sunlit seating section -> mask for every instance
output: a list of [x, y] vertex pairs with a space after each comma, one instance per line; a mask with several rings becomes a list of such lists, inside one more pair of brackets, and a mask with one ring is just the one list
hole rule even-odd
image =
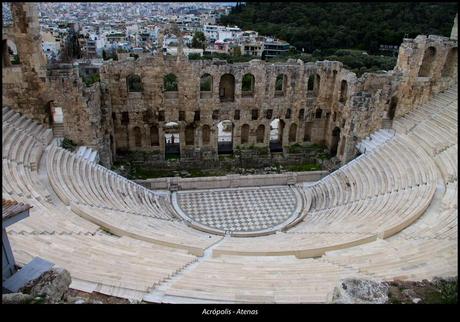
[[196, 257], [184, 251], [160, 246], [126, 237], [121, 238], [100, 233], [93, 235], [25, 235], [11, 233], [9, 236], [16, 260], [20, 264], [27, 264], [34, 256], [39, 256], [69, 270], [72, 277], [71, 287], [126, 298], [132, 298], [140, 300], [151, 289], [189, 264], [195, 261]]
[[201, 263], [192, 271], [186, 274], [175, 282], [171, 286], [166, 292], [166, 296], [175, 297], [174, 302], [178, 303], [193, 299], [198, 299], [212, 301], [222, 301], [234, 303], [244, 302], [257, 303], [310, 303], [325, 302], [331, 296], [330, 292], [340, 278], [348, 277], [355, 274], [336, 265], [314, 259], [297, 259], [291, 256], [276, 257], [266, 256], [262, 257], [240, 256], [224, 256], [216, 258], [210, 258]]

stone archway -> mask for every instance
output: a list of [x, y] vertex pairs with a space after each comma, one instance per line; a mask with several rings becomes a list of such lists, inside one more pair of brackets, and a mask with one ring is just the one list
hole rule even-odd
[[295, 143], [297, 139], [297, 124], [294, 123], [290, 125], [288, 139], [289, 143]]
[[435, 61], [436, 56], [436, 52], [437, 52], [435, 47], [429, 46], [425, 51], [422, 63], [420, 67], [418, 76], [421, 77], [430, 77], [432, 68]]
[[241, 144], [247, 144], [249, 141], [249, 134], [250, 128], [248, 124], [245, 124], [241, 126]]
[[208, 145], [210, 144], [210, 140], [211, 132], [210, 127], [207, 125], [203, 125], [202, 130], [202, 144], [204, 145]]
[[137, 126], [133, 128], [134, 143], [135, 147], [142, 147], [142, 135], [140, 127]]
[[232, 122], [229, 120], [223, 120], [217, 124], [217, 131], [218, 135], [217, 136], [218, 154], [232, 154], [233, 152], [233, 130], [234, 126]]
[[234, 100], [235, 84], [235, 79], [233, 75], [231, 74], [223, 74], [220, 80], [219, 87], [219, 97], [221, 102], [233, 102]]
[[262, 125], [259, 125], [256, 131], [256, 143], [264, 143], [265, 135], [265, 125], [261, 124]]
[[186, 126], [185, 131], [185, 144], [188, 146], [193, 146], [195, 143], [195, 126], [192, 124], [190, 124]]
[[150, 134], [151, 146], [159, 146], [159, 131], [158, 126], [154, 125], [153, 124], [150, 128]]
[[388, 118], [389, 120], [393, 120], [395, 116], [397, 106], [398, 102], [397, 96], [396, 98], [395, 96], [391, 98], [390, 103], [390, 104], [388, 112]]
[[165, 154], [165, 159], [175, 159], [180, 158], [180, 136], [179, 123], [175, 122], [169, 122], [164, 125]]
[[331, 156], [335, 156], [337, 155], [339, 140], [340, 142], [340, 132], [341, 132], [340, 128], [336, 127], [332, 130], [331, 142], [330, 147], [330, 152]]
[[283, 137], [284, 125], [284, 121], [278, 118], [275, 118], [270, 124], [270, 142], [269, 144], [271, 153], [272, 152], [282, 152], [283, 150]]
[[455, 70], [457, 70], [458, 62], [458, 49], [459, 48], [455, 47], [449, 50], [441, 75], [443, 76], [441, 77], [453, 77], [455, 74]]

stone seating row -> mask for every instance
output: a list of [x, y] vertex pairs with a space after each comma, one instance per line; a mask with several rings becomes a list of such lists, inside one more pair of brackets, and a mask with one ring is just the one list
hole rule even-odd
[[358, 150], [364, 153], [371, 150], [384, 143], [388, 140], [392, 138], [394, 134], [391, 130], [386, 129], [382, 129], [378, 131], [371, 134], [357, 145]]
[[167, 221], [147, 216], [143, 216], [130, 214], [111, 209], [103, 209], [92, 207], [87, 205], [70, 203], [72, 211], [87, 220], [118, 236], [126, 236], [156, 244], [189, 251], [192, 255], [203, 256], [205, 249], [222, 238], [221, 236], [211, 235], [192, 229], [184, 223], [179, 221]]
[[181, 303], [193, 300], [216, 301], [216, 300], [233, 303], [249, 302], [254, 303], [320, 303], [325, 302], [331, 297], [331, 291], [340, 278], [356, 276], [356, 272], [349, 272], [338, 266], [314, 259], [307, 259], [299, 260], [291, 256], [275, 257], [222, 256], [215, 258], [209, 258], [200, 263], [193, 271], [187, 273], [171, 285], [165, 292], [165, 302]]
[[68, 270], [72, 277], [72, 283], [69, 287], [89, 291], [96, 291], [108, 295], [132, 298], [134, 293], [139, 301], [152, 288], [172, 276], [187, 265], [195, 261], [196, 257], [188, 254], [181, 250], [175, 250], [126, 237], [120, 238], [99, 233], [94, 235], [32, 235], [10, 234], [9, 237], [15, 254], [15, 258], [18, 263], [24, 265], [36, 256], [43, 257]]
[[453, 239], [457, 239], [458, 229], [458, 181], [453, 181], [446, 184], [440, 199], [439, 205], [433, 209], [428, 209], [423, 216], [418, 219], [415, 223], [398, 234], [398, 235], [407, 239]]
[[[113, 209], [118, 216], [114, 215], [115, 220], [109, 216], [104, 217], [109, 224], [115, 222], [121, 227], [132, 227], [124, 222], [135, 221], [139, 222], [139, 217], [152, 217], [168, 221], [176, 220], [172, 217], [174, 212], [166, 197], [146, 189], [127, 180], [100, 166], [77, 157], [73, 154], [54, 145], [50, 145], [47, 149], [47, 169], [49, 182], [59, 198], [69, 207], [74, 202], [74, 207], [79, 204], [91, 206], [92, 211], [103, 212]], [[32, 216], [23, 225], [15, 226], [18, 232], [38, 234], [84, 232], [89, 231], [73, 226], [69, 227], [55, 215], [61, 211], [72, 214], [87, 224], [99, 227], [90, 221], [84, 220], [71, 211], [51, 207], [32, 202], [33, 196], [40, 202], [42, 192], [47, 189], [38, 180], [34, 183], [24, 171], [24, 162], [18, 163], [3, 158], [3, 169], [2, 174], [4, 178], [3, 192], [5, 196], [14, 199], [21, 197], [26, 201], [33, 204], [38, 209], [33, 211], [38, 216]], [[157, 237], [156, 243], [182, 247], [201, 255], [204, 249], [218, 237], [211, 238], [206, 234], [195, 231], [179, 222], [176, 226], [160, 225], [155, 225], [153, 220], [132, 226], [152, 240]], [[22, 132], [13, 127], [11, 133], [31, 141], [27, 133], [27, 126]], [[46, 220], [57, 224], [46, 226]], [[139, 215], [130, 217], [124, 214]], [[17, 155], [9, 152], [5, 155]], [[19, 113], [9, 113], [15, 116]], [[185, 237], [176, 235], [182, 233]], [[15, 119], [21, 120], [22, 116]], [[5, 125], [5, 129], [10, 126]]]
[[310, 232], [384, 232], [388, 229], [413, 218], [415, 213], [421, 213], [428, 206], [435, 187], [432, 185], [425, 184], [417, 187], [409, 188], [361, 200], [353, 201], [342, 205], [327, 209], [317, 210], [310, 210], [306, 219], [295, 227], [288, 231], [289, 233]]
[[406, 228], [420, 217], [429, 206], [436, 190], [437, 172], [435, 163], [430, 155], [408, 136], [403, 134], [397, 134], [374, 149], [362, 155], [337, 171], [325, 177], [316, 184], [303, 188], [310, 192], [312, 205], [304, 220], [283, 234], [258, 238], [249, 243], [237, 238], [227, 238], [212, 251], [216, 255], [226, 254], [237, 255], [294, 255], [300, 258], [321, 255], [328, 250], [345, 248], [353, 245], [362, 244], [381, 238], [387, 238]]
[[458, 146], [459, 145], [455, 144], [435, 156], [434, 159], [438, 167], [442, 174], [443, 178], [446, 183], [458, 180]]
[[[408, 113], [403, 118], [399, 118], [399, 125], [406, 129], [408, 134], [405, 138], [419, 149], [423, 149], [435, 162], [439, 170], [439, 176], [434, 200], [423, 214], [412, 224], [397, 234], [384, 240], [379, 240], [349, 248], [326, 252], [322, 259], [334, 264], [341, 265], [357, 270], [370, 278], [389, 280], [395, 279], [414, 280], [431, 279], [436, 276], [456, 276], [458, 264], [458, 189], [456, 156], [458, 149], [457, 140], [453, 137], [457, 132], [457, 91], [450, 90], [445, 93], [441, 93], [433, 100], [424, 105], [425, 111], [425, 118], [417, 118], [417, 113]], [[448, 146], [440, 149], [440, 145]]]
[[[13, 196], [25, 196], [39, 200], [42, 199], [48, 199], [50, 194], [46, 187], [40, 185], [37, 175], [38, 166], [43, 152], [44, 146], [50, 142], [49, 137], [44, 140], [40, 136], [48, 132], [45, 128], [35, 123], [29, 123], [30, 126], [24, 126], [21, 130], [15, 124], [2, 123], [2, 164], [5, 170], [1, 173], [4, 181], [4, 191]], [[10, 115], [16, 116], [16, 123], [26, 119], [10, 109], [8, 111]]]
[[53, 137], [53, 133], [51, 129], [46, 128], [40, 124], [27, 118], [16, 112], [7, 108], [2, 108], [2, 128], [7, 127], [11, 127], [17, 130], [21, 131], [25, 131], [32, 136], [45, 145], [48, 145], [52, 141]]
[[55, 146], [50, 146], [47, 150], [47, 166], [50, 183], [55, 191], [64, 203], [68, 205], [72, 202], [97, 207], [104, 209], [113, 209], [121, 211], [125, 211], [134, 214], [140, 214], [166, 220], [173, 220], [167, 212], [163, 211], [158, 201], [160, 197], [140, 186], [125, 180], [119, 180], [119, 176], [108, 170], [100, 166], [81, 158], [70, 152]]
[[100, 230], [100, 227], [82, 218], [71, 211], [71, 210], [32, 199], [10, 195], [3, 190], [3, 198], [16, 200], [20, 202], [24, 202], [33, 206], [29, 211], [29, 217], [26, 218], [6, 228], [8, 233], [24, 234], [42, 234], [49, 235], [72, 234], [93, 234]]
[[359, 157], [313, 185], [305, 188], [312, 191], [312, 210], [326, 209], [354, 201], [381, 195], [394, 191], [398, 191], [405, 188], [434, 182], [435, 177], [433, 161], [421, 150], [413, 146], [408, 148], [407, 144], [412, 143], [399, 135], [383, 145]]
[[[409, 133], [419, 126], [429, 122], [437, 122], [439, 126], [437, 130], [449, 134], [457, 133], [457, 118], [458, 103], [457, 98], [450, 98], [446, 100], [442, 100], [434, 98], [420, 107], [415, 109], [401, 117], [393, 120], [393, 128], [398, 132], [405, 133]], [[442, 93], [437, 96], [441, 97], [446, 94]]]
[[358, 201], [334, 208], [320, 211], [310, 211], [302, 221], [285, 233], [278, 233], [272, 236], [260, 237], [249, 242], [240, 238], [227, 238], [213, 250], [213, 254], [218, 255], [225, 254], [254, 256], [287, 255], [294, 255], [299, 258], [322, 256], [327, 250], [344, 248], [372, 241], [379, 237], [386, 238], [395, 234], [408, 226], [421, 216], [429, 205], [434, 192], [434, 185], [425, 184], [418, 187], [408, 188], [398, 192], [389, 193], [385, 195]]
[[437, 276], [441, 277], [456, 276], [458, 263], [457, 249], [457, 243], [450, 240], [430, 239], [417, 239], [417, 240], [395, 237], [390, 240], [379, 240], [375, 242], [343, 250], [327, 252], [323, 259], [333, 264], [342, 265], [355, 269], [369, 277], [374, 279], [385, 280], [391, 280], [395, 279], [404, 280], [414, 280], [431, 279]]

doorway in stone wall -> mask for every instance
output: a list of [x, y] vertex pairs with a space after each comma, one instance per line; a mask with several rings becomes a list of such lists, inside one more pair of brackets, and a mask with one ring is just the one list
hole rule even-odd
[[217, 126], [218, 132], [218, 136], [217, 140], [218, 146], [218, 154], [232, 154], [233, 152], [233, 127], [234, 129], [233, 123], [229, 120], [226, 120], [219, 122]]
[[283, 149], [282, 144], [283, 138], [284, 122], [278, 118], [275, 118], [270, 124], [270, 141], [269, 145], [270, 149], [270, 152], [283, 152]]
[[165, 124], [164, 128], [165, 152], [165, 160], [176, 159], [180, 159], [180, 137], [179, 124], [175, 122], [170, 122]]
[[340, 128], [336, 127], [335, 127], [332, 132], [331, 142], [331, 146], [330, 151], [331, 156], [336, 156], [337, 154], [339, 141], [340, 139]]

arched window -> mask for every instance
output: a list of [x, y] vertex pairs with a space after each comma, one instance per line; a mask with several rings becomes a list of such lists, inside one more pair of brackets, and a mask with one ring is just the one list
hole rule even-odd
[[315, 76], [314, 75], [310, 75], [308, 79], [308, 83], [307, 88], [308, 91], [313, 91], [314, 87]]
[[320, 119], [322, 115], [322, 109], [318, 108], [315, 113], [315, 117], [316, 119]]
[[133, 131], [135, 146], [138, 147], [142, 147], [142, 138], [141, 129], [139, 127], [135, 127], [134, 126]]
[[233, 152], [233, 132], [234, 124], [229, 120], [223, 120], [217, 124], [217, 136], [218, 154], [232, 154]]
[[208, 125], [204, 125], [202, 128], [202, 141], [203, 145], [209, 145], [210, 141], [210, 127]]
[[256, 131], [256, 143], [264, 143], [265, 130], [265, 126], [262, 124], [260, 125], [259, 125]]
[[244, 124], [241, 128], [241, 144], [244, 144], [248, 143], [249, 135], [249, 126], [248, 124]]
[[436, 48], [431, 46], [426, 49], [423, 59], [422, 64], [419, 71], [419, 77], [427, 77], [431, 76], [431, 71], [433, 63], [435, 60], [436, 52]]
[[164, 90], [167, 92], [176, 92], [178, 91], [178, 87], [177, 76], [171, 73], [164, 76]]
[[292, 111], [289, 107], [286, 111], [285, 119], [290, 119], [291, 117]]
[[276, 77], [275, 86], [275, 96], [284, 96], [285, 94], [286, 85], [287, 79], [286, 75], [282, 74], [281, 74]]
[[148, 123], [152, 122], [154, 118], [154, 114], [153, 114], [152, 110], [148, 109], [148, 110], [143, 112], [142, 117], [143, 115], [143, 121], [144, 123]]
[[396, 110], [398, 101], [397, 97], [392, 97], [390, 103], [388, 114], [388, 118], [391, 120], [393, 120], [395, 115]]
[[293, 124], [291, 124], [289, 131], [289, 135], [288, 137], [289, 143], [295, 142], [296, 141], [297, 131], [297, 126], [294, 122]]
[[255, 79], [253, 75], [249, 73], [247, 74], [245, 74], [242, 79], [242, 96], [245, 97], [250, 97], [254, 95], [254, 91]]
[[451, 49], [450, 50], [446, 58], [446, 59], [442, 72], [442, 77], [451, 77], [455, 75], [455, 71], [458, 67], [458, 48], [456, 47]]
[[151, 146], [159, 146], [159, 130], [157, 126], [155, 125], [154, 125], [150, 127], [150, 132]]
[[212, 77], [211, 75], [206, 73], [207, 74], [202, 75], [200, 79], [200, 91], [205, 92], [213, 91], [212, 90]]
[[185, 144], [188, 145], [194, 145], [195, 131], [195, 129], [193, 125], [187, 125], [185, 129]]
[[340, 138], [340, 128], [336, 127], [335, 127], [332, 132], [331, 143], [331, 149], [330, 147], [331, 155], [334, 156], [338, 153], [337, 152], [338, 145]]
[[313, 122], [307, 122], [305, 123], [304, 132], [304, 136], [303, 141], [306, 142], [311, 141], [311, 131]]
[[129, 112], [122, 112], [121, 119], [121, 125], [128, 125], [129, 123]]
[[9, 39], [6, 39], [2, 40], [2, 49], [3, 65], [4, 67], [8, 67], [13, 65], [17, 65], [21, 63], [20, 60], [19, 55], [16, 44], [12, 41]]
[[321, 79], [319, 75], [317, 73], [315, 79], [314, 91], [315, 95], [319, 95], [318, 94], [320, 90], [320, 83]]
[[209, 74], [205, 74], [201, 76], [200, 81], [200, 98], [211, 98], [212, 96], [212, 92], [213, 80], [211, 75]]
[[219, 87], [219, 95], [221, 102], [235, 101], [234, 100], [235, 79], [233, 75], [229, 74], [223, 74], [220, 80]]
[[142, 92], [143, 88], [142, 89], [142, 84], [140, 76], [136, 75], [129, 75], [127, 78], [128, 93], [129, 92]]
[[347, 82], [346, 80], [342, 80], [341, 83], [340, 95], [339, 102], [345, 104], [347, 100], [347, 95], [348, 87]]

